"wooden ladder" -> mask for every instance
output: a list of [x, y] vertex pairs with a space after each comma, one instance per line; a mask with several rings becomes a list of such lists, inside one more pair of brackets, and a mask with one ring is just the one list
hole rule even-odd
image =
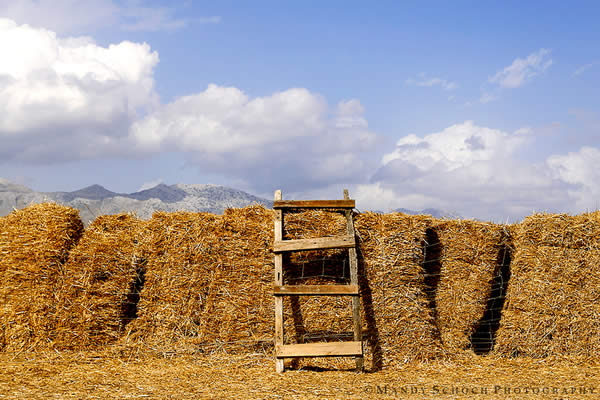
[[[276, 372], [284, 372], [284, 358], [303, 357], [321, 357], [354, 356], [356, 361], [356, 369], [361, 372], [363, 368], [363, 348], [361, 328], [360, 307], [356, 245], [352, 211], [356, 201], [349, 199], [348, 190], [344, 189], [344, 200], [321, 200], [283, 201], [280, 189], [275, 192], [273, 207], [275, 211], [274, 220], [274, 233], [275, 239], [273, 247], [275, 270], [275, 280], [273, 293], [275, 297], [275, 346]], [[353, 341], [291, 344], [284, 345], [283, 312], [283, 296], [352, 296], [353, 332]], [[348, 248], [349, 252], [350, 274], [350, 285], [283, 285], [283, 253], [287, 252], [334, 248]], [[342, 236], [310, 239], [283, 240], [284, 211], [299, 209], [327, 209], [344, 212], [347, 226], [346, 235]]]

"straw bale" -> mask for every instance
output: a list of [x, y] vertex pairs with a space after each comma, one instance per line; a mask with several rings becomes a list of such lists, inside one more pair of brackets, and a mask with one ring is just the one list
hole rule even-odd
[[[471, 337], [482, 324], [491, 321], [482, 321], [487, 312], [500, 310], [487, 310], [494, 283], [501, 272], [501, 267], [504, 260], [508, 234], [502, 225], [471, 220], [442, 220], [433, 225], [434, 234], [430, 232], [430, 237], [439, 241], [439, 250], [433, 254], [433, 259], [426, 254], [426, 262], [434, 264], [437, 260], [439, 273], [438, 281], [433, 277], [434, 283], [429, 287], [431, 300], [434, 304], [436, 322], [445, 348], [452, 352], [472, 348]], [[435, 249], [435, 243], [429, 243], [426, 249]]]
[[59, 321], [57, 329], [57, 346], [63, 348], [81, 348], [96, 347], [115, 342], [125, 327], [136, 315], [136, 305], [139, 298], [139, 290], [144, 283], [145, 261], [142, 254], [138, 252], [138, 245], [144, 232], [145, 222], [129, 214], [99, 216], [87, 228], [77, 246], [72, 249], [65, 267], [66, 274], [59, 302]]
[[77, 243], [83, 231], [83, 226], [77, 210], [52, 203], [43, 203], [16, 210], [4, 218], [0, 232], [0, 339], [0, 350], [9, 351], [29, 350], [50, 345], [54, 338], [56, 323], [56, 301], [63, 277], [63, 263], [67, 258], [69, 250]]
[[274, 320], [272, 291], [273, 273], [273, 258], [271, 254], [273, 213], [261, 206], [252, 206], [241, 209], [229, 209], [221, 216], [205, 213], [194, 213], [182, 212], [172, 213], [156, 212], [149, 222], [143, 246], [147, 259], [146, 279], [138, 307], [138, 318], [129, 325], [126, 343], [141, 350], [150, 349], [166, 352], [176, 351], [235, 350], [236, 346], [248, 348], [272, 343]]
[[414, 216], [397, 213], [391, 214], [382, 214], [367, 212], [356, 217], [356, 226], [360, 241], [360, 260], [361, 298], [363, 305], [363, 323], [366, 327], [365, 336], [368, 340], [374, 369], [398, 365], [413, 360], [426, 360], [439, 356], [442, 352], [439, 334], [434, 324], [433, 315], [426, 295], [423, 268], [423, 244], [427, 228], [431, 225], [432, 219], [426, 216]]
[[518, 228], [519, 244], [520, 247], [533, 245], [552, 246], [564, 248], [585, 249], [600, 249], [600, 211], [596, 211], [573, 216], [566, 214], [552, 214], [540, 213], [529, 216], [525, 218]]
[[[499, 354], [511, 356], [528, 356], [538, 358], [557, 355], [562, 355], [595, 358], [600, 350], [600, 250], [550, 246], [523, 246], [517, 248], [512, 266], [512, 274], [508, 288], [506, 305], [498, 334], [496, 350]], [[576, 235], [584, 236], [572, 227], [567, 227]], [[525, 240], [529, 237], [530, 230], [526, 230]], [[556, 221], [556, 217], [550, 217], [551, 224]], [[580, 219], [576, 218], [573, 222], [578, 223]]]
[[[423, 246], [424, 232], [431, 221], [429, 217], [398, 214], [386, 214], [366, 213], [355, 216], [355, 226], [358, 238], [359, 276], [361, 290], [363, 337], [367, 340], [365, 366], [372, 370], [398, 365], [416, 359], [430, 359], [440, 354], [441, 348], [439, 336], [434, 327], [423, 284]], [[286, 343], [325, 341], [352, 340], [353, 332], [351, 301], [349, 297], [298, 297], [284, 298]], [[284, 283], [295, 284], [335, 283], [340, 284], [349, 284], [349, 262], [347, 249], [293, 253], [285, 262], [287, 272], [284, 276]], [[344, 215], [333, 212], [312, 210], [288, 215], [284, 225], [284, 238], [289, 239], [331, 236], [346, 233], [346, 223]], [[302, 368], [352, 368], [354, 364], [352, 358], [330, 358], [318, 359], [310, 358], [295, 362], [294, 366]]]

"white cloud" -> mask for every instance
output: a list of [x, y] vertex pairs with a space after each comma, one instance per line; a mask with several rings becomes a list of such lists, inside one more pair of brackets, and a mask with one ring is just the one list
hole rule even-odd
[[88, 38], [58, 38], [54, 32], [19, 24], [7, 19], [0, 19], [0, 82], [0, 137], [3, 143], [0, 153], [3, 159], [13, 159], [48, 161], [48, 155], [52, 159], [75, 159], [93, 156], [115, 145], [116, 139], [127, 135], [129, 125], [139, 114], [151, 110], [158, 100], [154, 91], [153, 68], [158, 62], [158, 54], [151, 51], [147, 44], [124, 42], [106, 47], [99, 46]]
[[286, 181], [297, 190], [335, 181], [363, 181], [368, 177], [367, 158], [363, 155], [373, 147], [375, 136], [369, 129], [359, 100], [351, 99], [330, 107], [324, 98], [303, 88], [294, 88], [262, 97], [250, 98], [238, 88], [209, 85], [205, 91], [185, 96], [161, 106], [154, 91], [153, 72], [159, 56], [148, 45], [128, 42], [102, 47], [87, 38], [60, 38], [53, 32], [0, 19], [0, 55], [7, 55], [0, 64], [0, 138], [0, 161], [16, 160], [38, 163], [56, 162], [117, 156], [140, 157], [172, 151], [185, 154], [186, 159], [206, 172], [243, 182], [255, 187], [285, 186]]
[[410, 79], [406, 79], [405, 83], [409, 85], [413, 85], [423, 87], [428, 87], [439, 86], [448, 91], [458, 88], [458, 84], [457, 83], [440, 78], [436, 77], [431, 78], [427, 78], [424, 73], [419, 74], [420, 80]]
[[14, 20], [22, 24], [26, 23], [36, 27], [43, 27], [62, 34], [77, 34], [86, 33], [102, 27], [118, 27], [124, 30], [133, 31], [147, 31], [174, 30], [182, 28], [192, 23], [219, 23], [222, 19], [218, 16], [204, 17], [193, 19], [175, 17], [175, 9], [168, 7], [146, 6], [140, 1], [128, 1], [123, 4], [112, 0], [20, 0], [16, 1], [0, 1], [0, 15]]
[[476, 125], [471, 120], [449, 127], [439, 132], [420, 137], [413, 135], [405, 136], [398, 141], [394, 149], [383, 156], [381, 168], [373, 175], [370, 184], [360, 188], [360, 193], [375, 193], [374, 197], [363, 195], [364, 199], [372, 201], [375, 207], [391, 204], [387, 209], [401, 207], [417, 209], [431, 207], [455, 211], [467, 217], [487, 218], [498, 221], [527, 215], [535, 210], [560, 210], [571, 201], [567, 190], [572, 184], [559, 178], [546, 163], [537, 164], [521, 161], [518, 155], [532, 140], [531, 129], [523, 128], [511, 133]]
[[525, 141], [523, 135], [509, 134], [498, 130], [477, 126], [470, 120], [463, 123], [451, 126], [438, 133], [431, 134], [421, 138], [413, 134], [404, 137], [397, 141], [395, 150], [383, 156], [382, 163], [387, 164], [394, 160], [399, 160], [410, 163], [420, 169], [425, 170], [441, 164], [446, 169], [451, 170], [469, 165], [477, 161], [487, 161], [504, 156], [511, 153]]
[[368, 173], [361, 153], [373, 146], [375, 135], [368, 130], [367, 121], [363, 118], [363, 106], [356, 100], [342, 102], [332, 111], [322, 97], [302, 88], [295, 88], [263, 97], [250, 98], [238, 88], [222, 87], [210, 84], [205, 91], [178, 99], [133, 124], [128, 138], [138, 151], [152, 152], [165, 151], [179, 151], [188, 154], [188, 159], [206, 171], [233, 175], [259, 186], [270, 186], [282, 181], [296, 182], [297, 187], [341, 180], [364, 179]]
[[551, 50], [543, 48], [531, 54], [527, 58], [523, 59], [519, 58], [515, 59], [511, 65], [506, 67], [501, 71], [497, 72], [494, 76], [489, 79], [490, 82], [497, 84], [501, 87], [506, 88], [517, 88], [523, 85], [544, 71], [552, 65], [553, 61], [547, 57], [549, 57]]
[[570, 152], [565, 155], [554, 155], [548, 158], [547, 162], [556, 177], [570, 184], [575, 185], [569, 190], [570, 196], [576, 200], [575, 207], [570, 207], [577, 212], [586, 209], [598, 209], [600, 206], [600, 169], [596, 166], [600, 165], [600, 149], [586, 146], [575, 152]]

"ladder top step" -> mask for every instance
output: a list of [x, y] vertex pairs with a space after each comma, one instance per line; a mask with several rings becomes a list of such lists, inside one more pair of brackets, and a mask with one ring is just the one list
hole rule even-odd
[[275, 296], [290, 295], [333, 295], [331, 296], [340, 295], [359, 295], [359, 290], [358, 285], [286, 285], [284, 286], [274, 286], [273, 293]]
[[276, 358], [297, 357], [318, 357], [341, 356], [363, 356], [362, 346], [362, 342], [358, 341], [353, 341], [351, 342], [338, 342], [316, 343], [281, 345], [276, 346]]
[[273, 252], [277, 253], [281, 252], [323, 249], [344, 248], [350, 248], [355, 247], [355, 238], [351, 235], [343, 235], [345, 236], [325, 237], [321, 238], [305, 239], [283, 240], [278, 240], [273, 243]]
[[273, 209], [283, 209], [306, 208], [330, 208], [347, 209], [351, 209], [355, 208], [355, 200], [275, 200], [273, 204]]

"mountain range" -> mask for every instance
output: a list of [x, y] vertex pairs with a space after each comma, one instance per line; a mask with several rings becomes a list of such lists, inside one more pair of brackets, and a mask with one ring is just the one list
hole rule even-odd
[[14, 208], [19, 209], [29, 205], [43, 202], [52, 201], [78, 209], [82, 220], [86, 225], [97, 216], [125, 212], [133, 212], [139, 217], [145, 219], [150, 218], [154, 211], [166, 211], [170, 212], [182, 210], [196, 212], [209, 212], [217, 214], [223, 213], [226, 208], [242, 207], [255, 203], [262, 204], [266, 207], [272, 207], [272, 202], [239, 190], [217, 185], [207, 184], [178, 184], [170, 185], [160, 184], [152, 188], [132, 193], [115, 193], [99, 185], [93, 185], [71, 192], [36, 192], [31, 189], [0, 178], [0, 216], [9, 214]]
[[[249, 194], [243, 191], [223, 186], [208, 184], [175, 184], [171, 185], [161, 184], [149, 189], [131, 193], [115, 193], [97, 184], [70, 192], [37, 192], [25, 186], [0, 178], [0, 217], [8, 214], [14, 209], [20, 209], [30, 205], [50, 201], [69, 206], [79, 210], [82, 221], [86, 225], [97, 216], [127, 212], [133, 212], [139, 217], [145, 219], [150, 218], [154, 211], [174, 211], [209, 212], [217, 214], [222, 214], [226, 208], [242, 207], [255, 203], [261, 204], [268, 208], [272, 207], [272, 201]], [[427, 214], [435, 217], [460, 218], [456, 213], [431, 208], [418, 211], [401, 208], [393, 211], [411, 214]]]

